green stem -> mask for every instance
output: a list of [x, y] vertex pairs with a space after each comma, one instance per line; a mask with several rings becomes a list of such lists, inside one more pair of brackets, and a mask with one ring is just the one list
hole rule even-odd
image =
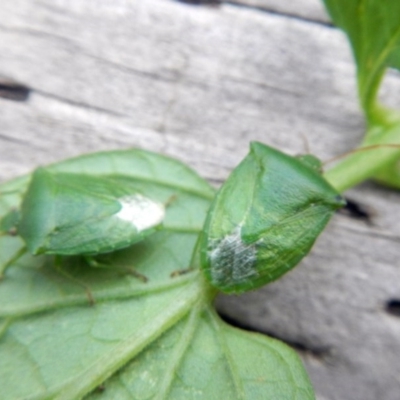
[[[358, 184], [367, 179], [372, 177], [380, 170], [400, 158], [400, 149], [383, 147], [376, 149], [362, 152], [355, 152], [329, 170], [323, 175], [340, 193]], [[397, 121], [396, 123], [384, 126], [374, 126], [370, 128], [361, 147], [380, 144], [400, 144], [400, 121]]]
[[369, 74], [364, 71], [359, 71], [358, 76], [359, 98], [367, 120], [369, 124], [378, 124], [382, 123], [382, 119], [381, 108], [377, 100], [377, 94], [382, 80], [384, 75], [384, 69], [381, 70], [374, 73], [376, 74]]

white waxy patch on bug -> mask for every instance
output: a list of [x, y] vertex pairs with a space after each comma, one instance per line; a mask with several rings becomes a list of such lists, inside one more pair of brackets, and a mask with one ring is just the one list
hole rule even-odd
[[219, 285], [223, 286], [245, 281], [249, 279], [253, 279], [258, 276], [258, 272], [255, 266], [257, 259], [257, 252], [255, 244], [245, 244], [242, 239], [241, 234], [241, 226], [237, 226], [232, 233], [226, 236], [222, 239], [214, 239], [209, 242], [208, 251], [208, 257], [210, 261], [210, 268], [212, 277], [212, 281]]
[[115, 216], [122, 220], [129, 222], [134, 225], [138, 232], [157, 226], [165, 219], [165, 209], [164, 205], [139, 194], [125, 196], [118, 199], [121, 205], [121, 209]]

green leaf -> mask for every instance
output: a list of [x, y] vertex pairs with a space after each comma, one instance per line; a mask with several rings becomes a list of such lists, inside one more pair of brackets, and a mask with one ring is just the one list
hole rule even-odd
[[370, 122], [374, 123], [385, 119], [385, 114], [376, 103], [376, 96], [381, 81], [387, 67], [400, 69], [400, 2], [395, 0], [323, 0], [335, 24], [345, 31], [349, 38], [357, 65], [359, 92], [361, 102]]
[[[0, 236], [0, 266], [13, 260], [0, 284], [0, 383], [2, 400], [65, 399], [77, 400], [86, 396], [113, 399], [204, 399], [230, 397], [234, 399], [314, 399], [310, 383], [296, 354], [283, 344], [262, 336], [239, 331], [223, 324], [212, 310], [213, 292], [197, 269], [186, 270], [198, 264], [190, 260], [215, 190], [191, 170], [175, 160], [140, 150], [127, 150], [88, 155], [54, 165], [48, 169], [59, 172], [117, 176], [120, 181], [139, 188], [141, 193], [162, 202], [174, 195], [176, 199], [167, 207], [165, 220], [162, 229], [126, 249], [100, 257], [113, 268], [91, 268], [82, 257], [63, 257], [61, 265], [56, 269], [53, 256], [32, 256], [26, 253], [16, 261], [16, 255], [24, 251], [24, 243], [20, 237]], [[19, 207], [30, 178], [25, 176], [0, 186], [0, 217]], [[129, 266], [148, 278], [147, 284], [126, 272]], [[95, 299], [94, 305], [89, 305], [88, 292]]]

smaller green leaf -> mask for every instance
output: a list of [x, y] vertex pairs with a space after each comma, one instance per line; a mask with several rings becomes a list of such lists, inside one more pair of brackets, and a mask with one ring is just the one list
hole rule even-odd
[[370, 122], [381, 123], [387, 119], [386, 112], [375, 102], [380, 83], [387, 67], [400, 69], [400, 2], [395, 0], [368, 0], [364, 1], [354, 0], [323, 0], [334, 22], [345, 31], [349, 38], [357, 65], [358, 73], [359, 97]]
[[297, 158], [286, 155], [272, 148], [253, 141], [249, 154], [233, 172], [217, 194], [209, 212], [201, 238], [201, 266], [207, 278], [213, 286], [227, 293], [237, 293], [257, 288], [276, 279], [294, 267], [309, 251], [314, 242], [336, 210], [346, 204], [342, 198], [313, 167]]
[[[74, 400], [83, 398], [112, 399], [154, 399], [163, 400], [228, 398], [246, 400], [261, 398], [285, 400], [313, 400], [314, 395], [305, 371], [295, 352], [283, 344], [263, 336], [239, 331], [222, 323], [211, 307], [215, 292], [195, 267], [185, 274], [178, 272], [199, 265], [197, 251], [193, 252], [215, 191], [195, 173], [176, 160], [141, 150], [127, 150], [87, 155], [47, 167], [46, 171], [57, 178], [65, 174], [95, 177], [95, 182], [112, 180], [113, 184], [129, 193], [135, 192], [166, 205], [166, 214], [161, 228], [128, 248], [98, 256], [113, 268], [92, 268], [81, 256], [62, 257], [60, 268], [55, 268], [53, 256], [45, 255], [34, 256], [26, 252], [16, 260], [15, 255], [25, 248], [20, 236], [0, 236], [0, 266], [13, 260], [0, 285], [0, 383], [2, 400], [37, 400], [41, 399]], [[31, 180], [27, 177], [1, 185], [0, 210], [0, 216], [5, 216], [10, 210], [18, 208]], [[127, 265], [149, 278], [146, 283], [125, 272]], [[95, 301], [90, 306], [84, 288], [89, 289]]]
[[110, 176], [100, 176], [54, 172], [39, 167], [33, 174], [22, 204], [21, 217], [18, 227], [18, 232], [25, 241], [29, 250], [33, 254], [86, 255], [94, 255], [113, 251], [124, 248], [141, 240], [146, 236], [154, 232], [155, 228], [161, 224], [165, 215], [164, 205], [145, 196], [130, 185], [125, 185]]

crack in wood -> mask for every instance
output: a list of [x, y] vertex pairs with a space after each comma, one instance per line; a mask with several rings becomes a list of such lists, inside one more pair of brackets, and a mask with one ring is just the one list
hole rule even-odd
[[31, 90], [27, 87], [23, 85], [13, 81], [0, 79], [0, 98], [6, 99], [12, 101], [23, 102], [28, 100]]
[[220, 6], [222, 2], [221, 0], [177, 0], [175, 1], [192, 5], [203, 6]]
[[337, 27], [333, 25], [333, 23], [318, 19], [309, 18], [292, 13], [276, 11], [276, 10], [260, 5], [260, 6], [243, 3], [242, 1], [238, 0], [231, 0], [229, 1], [221, 1], [221, 3], [246, 9], [250, 9], [286, 18], [288, 18], [304, 22], [309, 23], [320, 25], [328, 28], [337, 29]]
[[79, 101], [74, 101], [74, 100], [51, 93], [36, 89], [31, 91], [38, 94], [45, 98], [47, 98], [75, 107], [85, 109], [91, 111], [97, 112], [119, 118], [129, 118], [129, 114], [118, 113], [106, 108], [96, 106], [86, 103]]
[[180, 3], [188, 4], [194, 6], [198, 6], [219, 7], [225, 4], [231, 6], [245, 9], [249, 9], [261, 12], [270, 14], [301, 21], [306, 23], [310, 23], [319, 25], [330, 28], [337, 29], [334, 24], [323, 19], [313, 18], [309, 18], [293, 13], [278, 11], [272, 8], [266, 6], [260, 5], [248, 4], [242, 0], [178, 0], [174, 0]]
[[311, 346], [296, 340], [289, 339], [281, 336], [271, 331], [259, 330], [247, 324], [241, 322], [223, 313], [219, 312], [219, 316], [228, 324], [243, 330], [254, 332], [261, 333], [275, 339], [279, 340], [283, 342], [305, 356], [309, 356], [320, 359], [324, 359], [331, 356], [331, 349], [327, 346]]
[[345, 196], [346, 204], [343, 208], [338, 210], [339, 213], [354, 219], [362, 221], [368, 224], [372, 224], [373, 223], [372, 219], [375, 213], [370, 207], [357, 201], [351, 199]]
[[391, 315], [398, 317], [400, 317], [400, 299], [392, 299], [388, 301], [387, 302], [385, 308], [386, 312]]

